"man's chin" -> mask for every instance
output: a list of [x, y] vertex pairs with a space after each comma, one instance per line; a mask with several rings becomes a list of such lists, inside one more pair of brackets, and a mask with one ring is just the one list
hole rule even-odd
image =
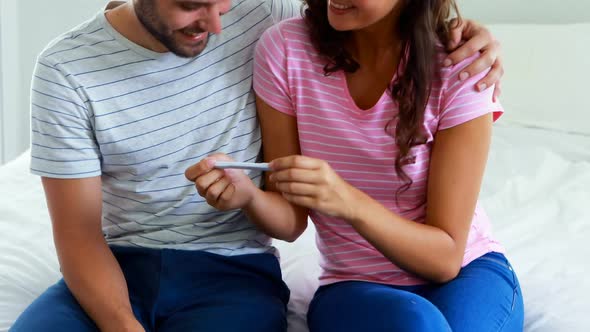
[[169, 51], [180, 57], [189, 58], [195, 57], [202, 53], [205, 49], [207, 45], [208, 40], [206, 39], [196, 44], [191, 46], [185, 45], [181, 45], [177, 44], [168, 46]]

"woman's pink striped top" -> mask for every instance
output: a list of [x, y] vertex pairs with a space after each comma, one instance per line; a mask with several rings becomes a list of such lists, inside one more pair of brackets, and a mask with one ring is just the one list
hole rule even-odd
[[[385, 132], [385, 127], [396, 114], [397, 106], [388, 93], [384, 93], [376, 105], [368, 110], [359, 109], [349, 93], [344, 72], [337, 72], [326, 77], [323, 70], [325, 62], [312, 45], [303, 20], [299, 18], [282, 22], [266, 31], [257, 45], [254, 73], [254, 89], [260, 98], [277, 110], [296, 117], [302, 154], [327, 161], [342, 178], [363, 191], [397, 214], [418, 222], [425, 222], [427, 178], [431, 148], [437, 131], [459, 125], [492, 111], [497, 119], [502, 113], [501, 105], [492, 103], [492, 88], [480, 93], [475, 91], [474, 85], [484, 74], [462, 81], [458, 79], [459, 72], [475, 59], [473, 58], [442, 71], [442, 80], [435, 79], [422, 129], [427, 139], [425, 143], [411, 148], [412, 163], [404, 168], [413, 181], [411, 188], [400, 194], [396, 202], [396, 192], [402, 182], [396, 174], [394, 163], [398, 150], [393, 138]], [[411, 285], [425, 283], [425, 281], [399, 268], [386, 258], [344, 221], [312, 211], [310, 216], [317, 228], [317, 244], [321, 253], [322, 274], [319, 281], [323, 285], [344, 280], [358, 280], [397, 285]], [[502, 246], [492, 238], [488, 217], [478, 204], [474, 215], [462, 266], [490, 251], [504, 252]], [[436, 61], [443, 61], [446, 54], [441, 46]]]

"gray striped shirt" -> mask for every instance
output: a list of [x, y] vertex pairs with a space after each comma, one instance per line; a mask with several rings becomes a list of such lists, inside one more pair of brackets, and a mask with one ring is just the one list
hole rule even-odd
[[[200, 250], [226, 255], [273, 252], [270, 238], [255, 227], [241, 210], [221, 212], [208, 205], [184, 175], [185, 169], [211, 153], [222, 152], [239, 161], [253, 162], [259, 160], [261, 137], [256, 119], [255, 100], [251, 89], [254, 46], [261, 34], [272, 24], [299, 13], [300, 3], [296, 0], [235, 0], [232, 8], [222, 19], [224, 28], [221, 35], [210, 36], [207, 48], [196, 58], [182, 58], [170, 53], [156, 53], [133, 43], [114, 30], [102, 12], [89, 21], [56, 39], [39, 56], [33, 80], [31, 101], [32, 125], [32, 149], [31, 172], [41, 176], [55, 178], [81, 178], [101, 176], [103, 196], [102, 223], [105, 236], [109, 244], [113, 245]], [[248, 174], [258, 186], [261, 182], [261, 173], [253, 171]]]

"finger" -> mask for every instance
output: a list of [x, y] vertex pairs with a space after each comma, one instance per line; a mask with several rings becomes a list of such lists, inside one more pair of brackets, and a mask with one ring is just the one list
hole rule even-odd
[[[218, 197], [218, 202], [229, 202], [233, 196], [236, 190], [236, 187], [231, 182], [221, 194], [219, 198]], [[224, 207], [223, 203], [220, 207], [222, 208]]]
[[486, 76], [476, 83], [477, 90], [481, 92], [490, 87], [494, 85], [499, 83], [504, 71], [502, 66], [497, 61], [492, 67]]
[[206, 195], [205, 197], [207, 201], [210, 205], [214, 205], [216, 204], [223, 193], [231, 183], [231, 181], [225, 177], [222, 177], [207, 188]]
[[212, 162], [206, 158], [199, 162], [189, 167], [185, 170], [185, 177], [190, 181], [194, 182], [196, 180], [195, 179], [212, 170], [213, 168]]
[[317, 159], [307, 157], [298, 155], [291, 156], [280, 158], [271, 161], [269, 165], [272, 171], [279, 171], [285, 169], [293, 168], [310, 169], [318, 169], [321, 165], [321, 161]]
[[306, 183], [294, 182], [279, 182], [275, 185], [279, 192], [295, 195], [313, 196], [317, 196], [317, 186], [310, 184]]
[[295, 182], [311, 184], [320, 182], [320, 176], [316, 170], [303, 169], [295, 168], [291, 168], [283, 170], [271, 174], [269, 178], [271, 182], [277, 183], [286, 182]]
[[460, 63], [462, 61], [474, 55], [483, 50], [490, 44], [493, 42], [487, 34], [488, 33], [481, 33], [468, 40], [463, 44], [451, 53], [448, 57], [452, 62], [454, 64]]
[[195, 186], [198, 192], [202, 197], [206, 197], [206, 194], [210, 186], [224, 177], [224, 171], [215, 169], [203, 175], [202, 175], [195, 179]]
[[465, 27], [465, 21], [461, 20], [460, 22], [457, 18], [453, 18], [448, 24], [449, 28], [447, 50], [453, 50], [458, 47], [462, 39], [463, 30]]
[[[475, 76], [489, 69], [493, 66], [496, 59], [496, 53], [486, 51], [479, 57], [469, 65], [460, 71], [459, 76], [459, 80], [465, 80], [469, 77]], [[485, 76], [488, 78], [485, 83], [486, 83], [488, 87], [494, 84], [496, 81], [489, 79], [495, 77], [496, 73], [491, 73], [494, 75], [490, 77], [490, 72]]]
[[501, 87], [501, 81], [497, 81], [499, 82], [495, 85], [493, 97], [493, 101], [494, 103], [499, 101], [499, 98], [502, 92]]

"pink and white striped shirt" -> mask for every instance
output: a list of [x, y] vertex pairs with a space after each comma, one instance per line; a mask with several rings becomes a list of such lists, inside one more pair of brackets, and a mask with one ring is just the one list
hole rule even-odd
[[[302, 154], [327, 161], [342, 178], [366, 193], [396, 214], [421, 223], [425, 220], [426, 208], [427, 178], [431, 151], [437, 131], [456, 126], [491, 112], [497, 120], [503, 111], [499, 104], [492, 103], [492, 88], [480, 93], [473, 86], [484, 74], [459, 82], [458, 75], [474, 58], [442, 70], [442, 80], [435, 79], [426, 111], [422, 130], [427, 138], [425, 143], [412, 148], [410, 154], [416, 161], [403, 168], [413, 181], [413, 185], [396, 199], [397, 190], [402, 182], [396, 173], [394, 165], [398, 150], [394, 140], [384, 129], [397, 112], [397, 103], [393, 101], [388, 92], [384, 93], [375, 106], [368, 110], [359, 109], [349, 93], [345, 74], [341, 71], [326, 76], [323, 69], [326, 62], [312, 45], [303, 19], [297, 18], [282, 22], [266, 31], [258, 42], [254, 67], [254, 88], [260, 98], [277, 110], [296, 117]], [[409, 285], [422, 284], [426, 281], [399, 268], [386, 258], [352, 228], [347, 222], [311, 211], [310, 216], [317, 229], [316, 241], [320, 251], [323, 272], [320, 278], [321, 285], [348, 280], [357, 280], [396, 285]], [[488, 218], [479, 204], [475, 210], [462, 266], [490, 251], [503, 252], [502, 246], [493, 239]], [[436, 61], [442, 62], [446, 54], [441, 46]]]

